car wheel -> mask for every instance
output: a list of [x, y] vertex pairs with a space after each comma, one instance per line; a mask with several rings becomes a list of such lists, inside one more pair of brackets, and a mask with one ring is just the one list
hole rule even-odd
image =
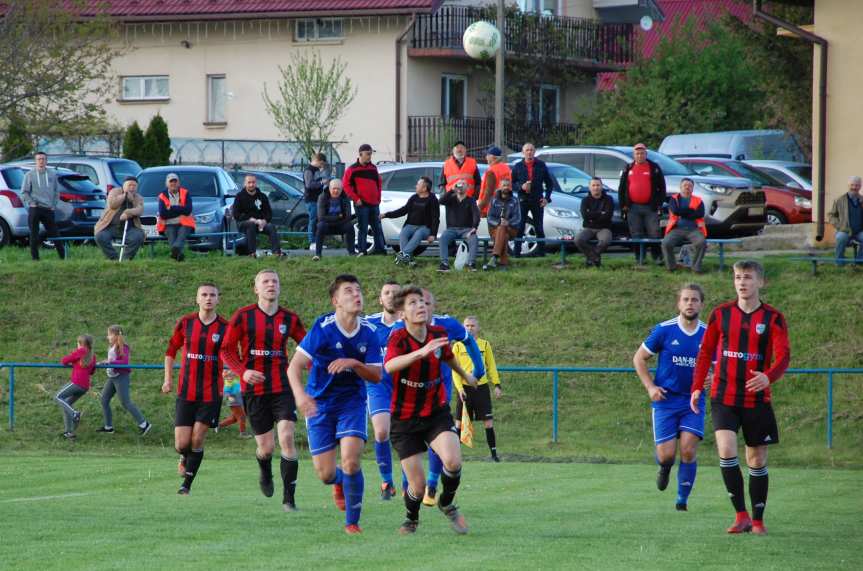
[[0, 247], [2, 247], [10, 244], [12, 240], [11, 232], [9, 226], [4, 220], [0, 219]]
[[766, 215], [767, 225], [780, 225], [788, 223], [787, 219], [784, 214], [777, 210], [773, 209], [768, 209]]
[[307, 232], [309, 220], [307, 216], [300, 216], [291, 221], [289, 228], [291, 232]]
[[[537, 252], [538, 248], [543, 246], [536, 242], [522, 242], [517, 244], [521, 247], [521, 255], [526, 256], [532, 255]], [[536, 230], [531, 218], [528, 218], [525, 224], [524, 233], [524, 238], [536, 238]], [[516, 243], [513, 239], [508, 242], [508, 249], [511, 255], [515, 254]]]

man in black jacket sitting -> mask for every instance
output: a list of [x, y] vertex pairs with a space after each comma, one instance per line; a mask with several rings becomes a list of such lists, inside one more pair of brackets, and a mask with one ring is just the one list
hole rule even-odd
[[258, 189], [255, 175], [245, 175], [244, 184], [244, 189], [236, 195], [232, 208], [232, 214], [237, 223], [239, 231], [245, 234], [247, 248], [250, 256], [256, 256], [257, 233], [266, 233], [270, 238], [271, 250], [274, 255], [283, 256], [282, 252], [277, 227], [271, 223], [272, 213], [268, 197]]
[[463, 181], [458, 181], [452, 190], [446, 191], [439, 203], [445, 207], [447, 227], [440, 237], [440, 260], [439, 271], [444, 272], [449, 271], [449, 244], [456, 239], [466, 239], [469, 255], [467, 267], [470, 271], [476, 271], [475, 263], [478, 249], [477, 229], [480, 222], [480, 212], [476, 200], [467, 195], [467, 184]]
[[343, 191], [342, 181], [336, 177], [329, 181], [328, 191], [321, 193], [318, 199], [316, 211], [317, 215], [317, 223], [315, 243], [315, 254], [312, 259], [316, 261], [320, 260], [324, 241], [327, 235], [342, 235], [349, 255], [355, 255], [355, 236], [354, 227], [351, 220], [351, 202]]
[[[589, 187], [589, 193], [582, 201], [580, 207], [581, 216], [583, 221], [583, 228], [576, 238], [575, 242], [577, 247], [586, 256], [586, 266], [601, 267], [601, 255], [607, 248], [612, 239], [612, 220], [614, 209], [613, 199], [604, 190], [601, 178], [595, 177], [590, 180]], [[597, 239], [597, 244], [595, 247], [588, 241]]]

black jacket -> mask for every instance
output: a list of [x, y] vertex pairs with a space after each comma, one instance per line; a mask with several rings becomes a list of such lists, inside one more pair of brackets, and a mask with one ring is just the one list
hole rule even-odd
[[327, 190], [329, 185], [330, 173], [329, 169], [322, 169], [309, 164], [303, 172], [304, 184], [304, 200], [308, 202], [316, 201], [322, 192]]
[[547, 202], [551, 203], [551, 195], [554, 188], [554, 181], [545, 162], [534, 157], [530, 193], [527, 193], [522, 190], [522, 185], [528, 181], [528, 170], [524, 160], [517, 162], [512, 168], [512, 187], [520, 202], [537, 203], [544, 197]]
[[[647, 162], [650, 166], [651, 186], [651, 194], [650, 205], [653, 209], [658, 211], [662, 206], [666, 198], [666, 185], [664, 175], [658, 164], [648, 159]], [[618, 192], [621, 208], [628, 208], [631, 204], [628, 195], [628, 179], [630, 171], [635, 163], [634, 162], [627, 165], [622, 174], [619, 183]]]
[[614, 209], [613, 200], [604, 190], [599, 198], [595, 198], [590, 194], [583, 198], [580, 206], [580, 210], [583, 221], [583, 227], [593, 229], [611, 229]]
[[268, 197], [256, 187], [254, 195], [251, 195], [243, 188], [235, 197], [232, 209], [232, 215], [237, 222], [242, 222], [251, 218], [262, 219], [268, 222], [272, 221], [272, 213]]
[[[317, 200], [317, 217], [318, 223], [338, 224], [348, 222], [351, 217], [351, 201], [343, 191], [338, 198], [333, 198], [329, 192], [322, 192]], [[330, 204], [338, 201], [339, 207], [338, 214], [333, 215], [329, 213]]]
[[444, 193], [440, 200], [440, 204], [446, 207], [446, 220], [447, 228], [471, 228], [476, 229], [480, 222], [480, 212], [476, 200], [471, 197], [467, 196], [459, 202], [456, 191], [452, 190]]
[[437, 198], [433, 193], [429, 193], [428, 197], [422, 198], [414, 192], [403, 207], [383, 214], [385, 218], [398, 218], [407, 215], [406, 224], [421, 226], [426, 226], [430, 228], [430, 235], [436, 236], [439, 225], [439, 203]]

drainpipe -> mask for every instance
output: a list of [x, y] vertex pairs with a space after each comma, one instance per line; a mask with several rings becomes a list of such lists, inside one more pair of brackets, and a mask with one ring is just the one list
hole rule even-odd
[[827, 90], [827, 76], [828, 44], [827, 40], [779, 18], [762, 11], [762, 0], [753, 0], [753, 16], [778, 27], [783, 28], [806, 41], [819, 46], [820, 59], [818, 113], [819, 120], [817, 157], [818, 165], [817, 191], [818, 195], [816, 216], [817, 220], [816, 233], [816, 241], [822, 241], [824, 236], [826, 190], [825, 186], [826, 144], [826, 128], [827, 110], [826, 106]]
[[413, 28], [416, 20], [416, 15], [414, 12], [406, 26], [396, 39], [395, 44], [396, 58], [395, 81], [395, 145], [396, 161], [403, 161], [402, 148], [402, 131], [401, 114], [402, 110], [401, 99], [402, 69], [403, 65], [402, 60], [402, 46], [407, 35]]

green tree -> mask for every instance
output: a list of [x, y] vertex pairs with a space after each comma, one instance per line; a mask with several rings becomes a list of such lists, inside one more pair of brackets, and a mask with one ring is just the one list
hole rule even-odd
[[139, 161], [142, 167], [159, 166], [169, 164], [170, 158], [172, 151], [167, 122], [158, 114], [151, 119], [144, 136], [144, 140], [142, 157], [144, 162]]
[[122, 153], [124, 157], [138, 162], [142, 165], [145, 157], [144, 154], [145, 136], [143, 131], [136, 120], [125, 130], [122, 146]]
[[10, 161], [27, 155], [32, 152], [33, 148], [32, 139], [27, 131], [24, 123], [19, 116], [12, 116], [9, 120], [5, 135], [0, 152], [3, 161]]

